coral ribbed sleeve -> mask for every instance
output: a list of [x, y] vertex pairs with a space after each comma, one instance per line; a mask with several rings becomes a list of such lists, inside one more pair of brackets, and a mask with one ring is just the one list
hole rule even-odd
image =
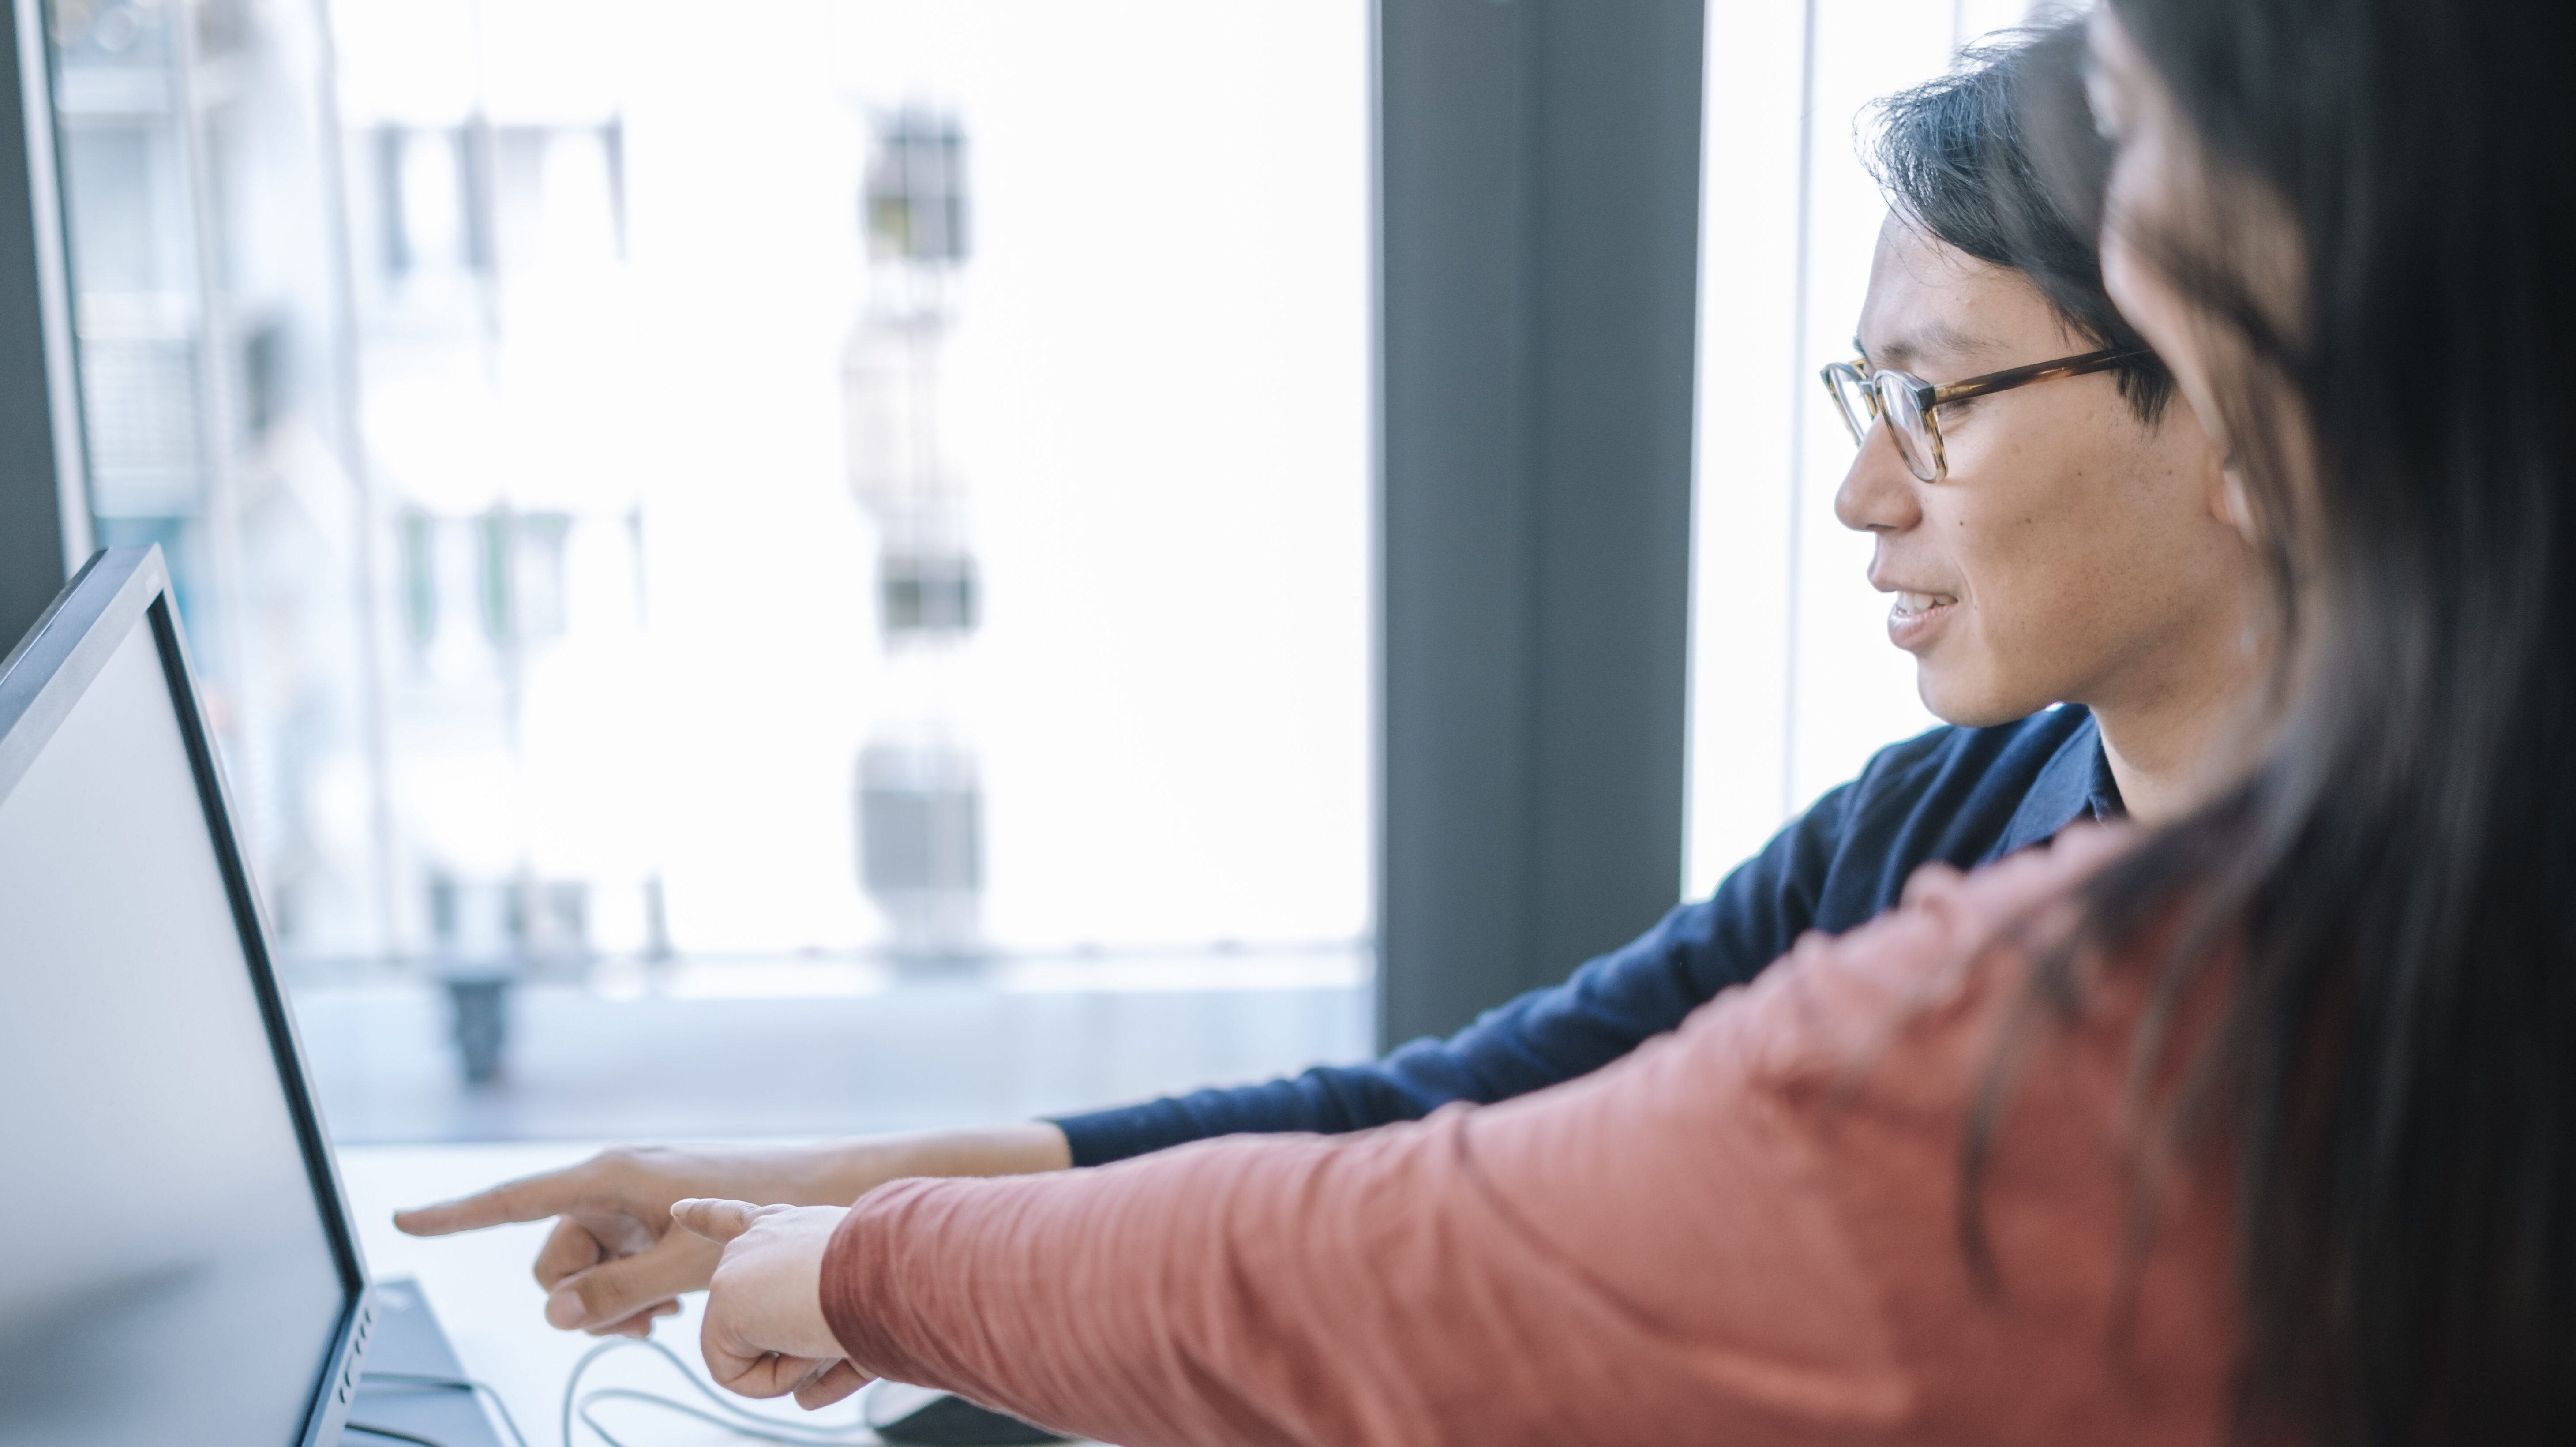
[[2119, 1162], [2128, 1011], [2108, 986], [2079, 1019], [2029, 1036], [1983, 1202], [1999, 1278], [1981, 1289], [1959, 1244], [1959, 1134], [2030, 967], [2011, 943], [2065, 915], [2062, 894], [2115, 845], [2097, 833], [1965, 878], [1927, 870], [1898, 911], [1835, 941], [1812, 935], [1782, 964], [1611, 1067], [1533, 1096], [1349, 1136], [1221, 1139], [1099, 1169], [1021, 1179], [898, 1182], [865, 1196], [843, 1220], [824, 1263], [823, 1308], [837, 1336], [863, 1371], [955, 1391], [1021, 1416], [1129, 1447], [1733, 1442], [2205, 1443], [2216, 1438], [2234, 1337], [2222, 1194], [2181, 1181], [2164, 1192], [2163, 1230], [2123, 1293], [2131, 1180]]

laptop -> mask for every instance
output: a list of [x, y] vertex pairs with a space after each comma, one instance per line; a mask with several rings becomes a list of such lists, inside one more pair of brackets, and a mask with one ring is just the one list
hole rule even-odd
[[370, 1282], [300, 1052], [192, 677], [163, 556], [152, 546], [95, 555], [0, 666], [0, 1164], [0, 1242], [0, 1447], [324, 1447], [392, 1441], [499, 1447], [424, 1299], [410, 1282]]

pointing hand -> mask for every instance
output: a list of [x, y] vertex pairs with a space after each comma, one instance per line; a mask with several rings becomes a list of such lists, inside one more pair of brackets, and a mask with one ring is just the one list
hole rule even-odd
[[702, 1332], [702, 1352], [716, 1383], [755, 1399], [788, 1395], [809, 1410], [842, 1400], [868, 1380], [847, 1362], [824, 1317], [819, 1297], [824, 1252], [845, 1211], [836, 1207], [753, 1206], [739, 1201], [691, 1199], [673, 1205], [671, 1219], [692, 1235], [722, 1246], [722, 1257], [714, 1271]]

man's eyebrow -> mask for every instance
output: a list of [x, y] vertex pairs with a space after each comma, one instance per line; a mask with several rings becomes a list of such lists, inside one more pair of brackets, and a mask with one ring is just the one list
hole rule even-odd
[[1932, 321], [1898, 334], [1874, 351], [1864, 346], [1855, 338], [1854, 344], [1875, 366], [1902, 367], [1928, 356], [1953, 356], [1985, 350], [1989, 345], [1988, 340], [1941, 321]]

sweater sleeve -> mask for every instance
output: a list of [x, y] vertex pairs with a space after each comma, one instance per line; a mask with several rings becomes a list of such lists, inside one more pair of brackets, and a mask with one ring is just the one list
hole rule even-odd
[[1816, 919], [1816, 901], [1843, 841], [1858, 783], [1832, 790], [1730, 875], [1710, 898], [1675, 908], [1640, 938], [1580, 966], [1564, 983], [1522, 993], [1449, 1037], [1412, 1040], [1376, 1062], [1312, 1068], [1294, 1077], [1237, 1087], [1205, 1090], [1053, 1120], [1066, 1133], [1076, 1165], [1101, 1165], [1192, 1141], [1239, 1133], [1348, 1132], [1421, 1117], [1452, 1102], [1490, 1103], [1535, 1091], [1601, 1068], [1651, 1037], [1674, 1030], [1693, 1009], [1772, 964]]
[[2208, 1252], [2147, 1273], [2126, 1352], [2162, 1391], [2141, 1393], [2110, 1361], [2123, 1200], [2101, 1142], [2122, 1085], [2117, 1051], [2061, 1052], [2028, 1064], [1991, 1204], [2005, 1307], [1980, 1297], [1957, 1247], [1957, 1131], [2022, 973], [1994, 939], [2101, 857], [2098, 837], [1962, 879], [1928, 870], [1901, 910], [1838, 941], [1812, 935], [1785, 964], [1697, 1013], [1683, 1030], [1575, 1083], [1505, 1104], [1339, 1138], [1269, 1137], [1211, 1142], [1116, 1166], [1039, 1178], [894, 1183], [860, 1200], [838, 1229], [825, 1259], [821, 1302], [837, 1336], [863, 1371], [952, 1390], [1030, 1419], [1131, 1447], [1306, 1444], [1857, 1441], [1897, 1432], [1923, 1440], [2169, 1442], [2213, 1434], [2224, 1333], [2202, 1309], [2225, 1270]]

